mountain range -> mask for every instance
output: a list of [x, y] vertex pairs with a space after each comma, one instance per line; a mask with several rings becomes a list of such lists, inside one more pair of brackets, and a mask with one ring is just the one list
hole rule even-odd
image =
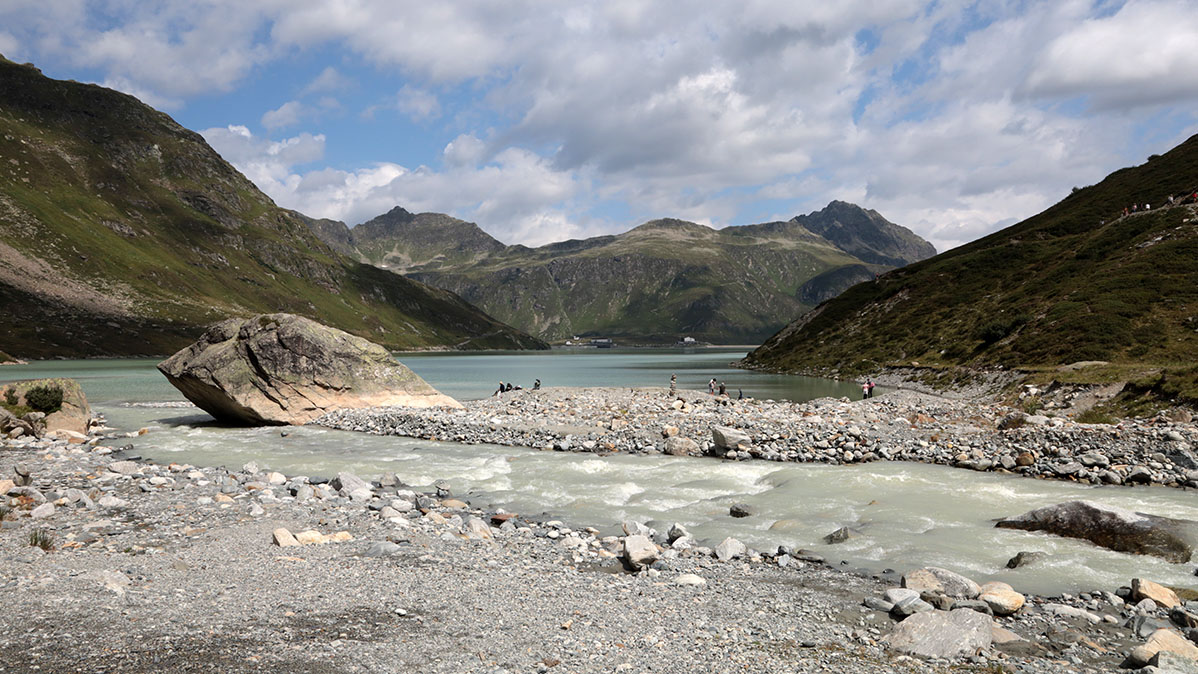
[[394, 348], [546, 348], [545, 343], [488, 316], [455, 295], [351, 259], [315, 237], [306, 217], [279, 207], [223, 159], [198, 135], [130, 96], [98, 86], [47, 78], [32, 65], [19, 65], [0, 57], [0, 301], [6, 312], [0, 347], [15, 356], [32, 358], [169, 354], [198, 337], [204, 325], [230, 317], [282, 311], [304, 315]]
[[930, 243], [872, 211], [836, 200], [822, 210], [785, 221], [715, 229], [696, 223], [668, 218], [650, 221], [621, 234], [565, 241], [538, 247], [502, 244], [475, 224], [437, 213], [411, 213], [399, 207], [353, 228], [331, 220], [308, 220], [309, 225], [329, 246], [358, 259], [455, 293], [499, 319], [546, 340], [563, 340], [575, 336], [606, 336], [633, 343], [671, 342], [683, 336], [716, 343], [757, 343], [815, 305], [876, 274], [936, 254]]
[[1152, 155], [1145, 164], [1116, 171], [1096, 185], [1077, 189], [1046, 211], [990, 235], [931, 258], [881, 275], [876, 282], [856, 285], [785, 327], [743, 361], [746, 367], [813, 374], [862, 375], [895, 365], [979, 370], [993, 368], [1052, 369], [1074, 363], [1072, 377], [1126, 381], [1126, 392], [1152, 392], [1163, 399], [1198, 401], [1198, 240], [1198, 135], [1163, 155]]

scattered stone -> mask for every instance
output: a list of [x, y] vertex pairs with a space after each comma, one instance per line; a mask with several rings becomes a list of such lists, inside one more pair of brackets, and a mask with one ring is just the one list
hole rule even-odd
[[1072, 501], [1034, 510], [1019, 516], [998, 521], [996, 527], [1048, 532], [1057, 535], [1088, 540], [1103, 547], [1118, 551], [1158, 556], [1175, 563], [1188, 562], [1193, 552], [1190, 541], [1198, 523], [1135, 512], [1088, 501]]
[[1018, 568], [1024, 566], [1034, 563], [1046, 558], [1048, 554], [1041, 551], [1020, 551], [1006, 563], [1006, 567], [1012, 569]]
[[1167, 651], [1187, 659], [1193, 660], [1198, 659], [1198, 647], [1175, 631], [1170, 629], [1157, 629], [1148, 639], [1146, 643], [1132, 649], [1121, 666], [1125, 668], [1140, 668], [1146, 666], [1160, 651]]
[[822, 540], [828, 544], [836, 544], [844, 542], [852, 538], [855, 538], [859, 535], [847, 526], [838, 529], [829, 534], [825, 535]]
[[971, 611], [959, 611], [945, 612], [931, 611], [914, 614], [899, 624], [881, 640], [891, 649], [919, 657], [931, 659], [942, 659], [974, 654], [992, 644], [992, 623], [990, 617]]
[[714, 553], [716, 558], [720, 561], [727, 561], [745, 555], [747, 551], [747, 547], [737, 539], [731, 537], [727, 537], [716, 547]]
[[689, 573], [684, 573], [675, 578], [674, 583], [681, 586], [702, 587], [706, 585], [707, 581], [703, 578], [695, 574]]
[[902, 587], [916, 590], [921, 592], [930, 591], [946, 595], [953, 598], [964, 599], [976, 599], [980, 593], [980, 589], [977, 583], [954, 572], [936, 567], [928, 567], [908, 572], [902, 576]]
[[726, 451], [731, 450], [748, 449], [752, 444], [750, 437], [747, 433], [738, 429], [724, 426], [713, 426], [712, 433], [713, 442], [717, 450]]
[[129, 475], [140, 474], [141, 470], [141, 465], [133, 461], [124, 460], [112, 462], [106, 466], [108, 471], [124, 475]]
[[36, 519], [44, 519], [52, 516], [55, 512], [55, 507], [53, 503], [46, 502], [39, 505], [32, 509], [30, 513], [31, 518]]
[[735, 518], [745, 518], [756, 515], [756, 509], [749, 505], [742, 503], [731, 505], [729, 512], [730, 515]]
[[1170, 609], [1181, 605], [1181, 601], [1174, 591], [1152, 581], [1136, 578], [1131, 581], [1131, 595], [1132, 601], [1140, 601], [1146, 599], [1152, 600], [1156, 604]]
[[638, 570], [651, 565], [658, 559], [659, 551], [657, 547], [646, 535], [631, 535], [624, 538], [623, 545], [623, 558], [630, 568]]
[[274, 544], [280, 547], [294, 547], [302, 545], [293, 534], [287, 528], [276, 528], [272, 534]]

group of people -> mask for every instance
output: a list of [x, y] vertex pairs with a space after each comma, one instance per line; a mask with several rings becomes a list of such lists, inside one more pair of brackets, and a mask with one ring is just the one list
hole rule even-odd
[[[714, 395], [727, 396], [727, 388], [724, 382], [717, 382], [714, 376], [708, 383], [709, 395]], [[743, 391], [739, 388], [737, 399], [743, 399]]]
[[[506, 383], [499, 381], [498, 389], [492, 394], [492, 397], [499, 396], [505, 392], [510, 392], [516, 390], [523, 390], [523, 387], [514, 384], [510, 382]], [[541, 381], [538, 377], [533, 384], [532, 390], [539, 390], [541, 386]]]
[[866, 382], [862, 384], [863, 399], [873, 398], [873, 390], [875, 385], [871, 378], [867, 378]]
[[[1166, 200], [1166, 206], [1190, 204], [1198, 202], [1198, 188], [1178, 197], [1173, 195], [1169, 195]], [[1143, 212], [1152, 210], [1150, 203], [1136, 203], [1124, 208], [1121, 215], [1125, 217], [1133, 213]], [[1106, 224], [1104, 219], [1103, 224]]]

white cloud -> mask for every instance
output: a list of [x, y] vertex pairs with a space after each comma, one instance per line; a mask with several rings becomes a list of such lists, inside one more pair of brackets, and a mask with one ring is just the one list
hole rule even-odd
[[1192, 2], [1133, 1], [1128, 2], [1113, 15], [1080, 21], [1065, 33], [1054, 38], [1037, 61], [1027, 80], [1027, 90], [1031, 95], [1056, 97], [1089, 96], [1097, 106], [1128, 107], [1158, 104], [1163, 102], [1198, 99], [1198, 10]]
[[332, 66], [328, 66], [301, 91], [303, 95], [334, 93], [352, 88], [355, 84], [352, 79], [344, 75]]
[[306, 113], [306, 107], [301, 102], [292, 100], [286, 103], [276, 109], [265, 112], [261, 119], [262, 125], [269, 130], [274, 130], [296, 125]]
[[436, 96], [430, 92], [405, 84], [399, 91], [396, 97], [396, 103], [399, 110], [407, 115], [415, 121], [421, 121], [438, 117], [441, 112], [440, 104]]
[[20, 62], [20, 43], [15, 36], [10, 33], [4, 31], [0, 31], [0, 54], [8, 59], [16, 62]]
[[[399, 205], [473, 218], [505, 240], [531, 242], [628, 226], [648, 217], [677, 216], [722, 226], [767, 198], [798, 211], [820, 207], [833, 197], [858, 201], [948, 247], [1035, 212], [1108, 171], [1164, 149], [1151, 139], [1183, 137], [1198, 121], [1192, 102], [1198, 94], [1198, 16], [1189, 0], [1064, 0], [1048, 3], [899, 0], [848, 0], [832, 3], [757, 0], [714, 2], [688, 8], [632, 0], [400, 3], [212, 0], [206, 3], [112, 4], [107, 25], [91, 25], [84, 0], [9, 0], [0, 6], [0, 25], [29, 55], [52, 54], [104, 71], [108, 82], [162, 105], [181, 105], [191, 96], [232, 90], [262, 65], [319, 49], [376, 66], [379, 80], [354, 82], [330, 64], [297, 93], [298, 99], [262, 115], [265, 128], [320, 128], [320, 114], [341, 109], [330, 95], [357, 85], [423, 125], [441, 155], [404, 157], [370, 156], [347, 171], [321, 168], [325, 137], [311, 132], [277, 143], [229, 129], [206, 130], [205, 136], [278, 201], [309, 213], [357, 221]], [[612, 202], [634, 222], [606, 222], [594, 208]], [[1162, 120], [1170, 124], [1158, 133], [1147, 124]], [[339, 161], [353, 152], [338, 147]]]

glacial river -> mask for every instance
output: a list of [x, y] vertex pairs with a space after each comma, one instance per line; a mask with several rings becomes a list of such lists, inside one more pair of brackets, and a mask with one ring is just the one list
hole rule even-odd
[[[1165, 488], [1096, 487], [908, 463], [877, 463], [849, 466], [803, 465], [757, 461], [729, 462], [695, 458], [558, 453], [485, 445], [468, 446], [311, 428], [225, 428], [194, 407], [147, 407], [140, 404], [182, 400], [156, 369], [152, 360], [105, 360], [101, 361], [48, 361], [0, 369], [2, 380], [64, 375], [80, 381], [94, 408], [119, 429], [151, 428], [151, 433], [131, 440], [137, 454], [157, 460], [238, 467], [251, 460], [289, 474], [328, 475], [347, 469], [368, 477], [391, 471], [408, 484], [420, 486], [445, 478], [455, 493], [476, 503], [528, 514], [542, 514], [616, 533], [621, 519], [635, 519], [664, 530], [675, 520], [712, 545], [730, 534], [761, 550], [783, 544], [810, 549], [852, 567], [908, 569], [930, 564], [954, 569], [978, 580], [1002, 579], [1022, 591], [1044, 593], [1115, 588], [1138, 576], [1180, 586], [1196, 587], [1193, 566], [1103, 550], [1084, 542], [992, 527], [994, 519], [1065, 500], [1085, 499], [1155, 514], [1198, 520], [1198, 501], [1192, 492]], [[547, 386], [665, 386], [674, 372], [682, 388], [703, 389], [711, 376], [753, 397], [798, 400], [830, 395], [860, 397], [858, 386], [847, 383], [745, 372], [727, 366], [744, 351], [720, 349], [687, 351], [660, 349], [488, 354], [402, 354], [401, 360], [439, 389], [462, 400], [488, 396], [500, 379], [528, 386], [537, 377]], [[1051, 556], [1035, 566], [1006, 570], [1005, 561], [1022, 549], [1044, 551]], [[839, 545], [825, 545], [820, 538], [843, 525], [859, 529], [860, 535]], [[732, 503], [749, 503], [759, 514], [742, 520], [729, 517]]]

